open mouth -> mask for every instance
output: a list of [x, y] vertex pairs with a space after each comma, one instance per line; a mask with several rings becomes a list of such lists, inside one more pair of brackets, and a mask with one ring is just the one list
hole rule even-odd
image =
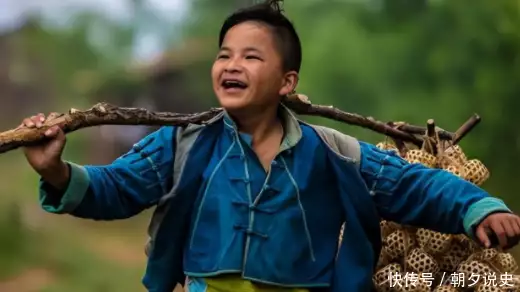
[[239, 90], [247, 88], [247, 84], [239, 80], [231, 79], [224, 79], [221, 84], [224, 89], [229, 90], [233, 89], [238, 90]]

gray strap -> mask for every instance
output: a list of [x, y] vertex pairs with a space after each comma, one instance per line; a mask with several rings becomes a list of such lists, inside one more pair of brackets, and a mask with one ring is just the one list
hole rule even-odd
[[357, 139], [351, 136], [342, 133], [334, 129], [322, 126], [314, 125], [308, 125], [313, 127], [316, 131], [322, 140], [337, 154], [341, 157], [355, 164], [358, 169], [360, 164], [361, 154], [360, 145]]
[[169, 209], [169, 199], [176, 195], [178, 186], [182, 175], [185, 169], [186, 163], [188, 159], [189, 153], [203, 128], [208, 124], [212, 124], [222, 118], [223, 113], [220, 113], [205, 124], [198, 125], [196, 124], [191, 124], [186, 127], [178, 127], [175, 135], [176, 139], [175, 156], [173, 166], [173, 186], [169, 192], [163, 195], [158, 204], [152, 216], [148, 229], [149, 238], [146, 244], [145, 251], [147, 256], [153, 246], [153, 241], [155, 238], [160, 225], [166, 213]]

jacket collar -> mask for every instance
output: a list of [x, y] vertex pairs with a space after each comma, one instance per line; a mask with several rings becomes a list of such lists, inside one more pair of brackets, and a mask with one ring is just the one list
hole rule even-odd
[[[280, 152], [293, 148], [300, 141], [302, 137], [302, 132], [299, 121], [291, 111], [284, 105], [280, 104], [278, 112], [279, 115], [282, 120], [282, 125], [284, 129], [284, 137], [281, 144], [280, 148]], [[218, 118], [223, 118], [224, 123], [226, 127], [240, 135], [246, 143], [251, 144], [251, 139], [250, 135], [244, 133], [240, 133], [237, 128], [236, 124], [230, 116], [228, 112], [224, 110], [222, 115]]]

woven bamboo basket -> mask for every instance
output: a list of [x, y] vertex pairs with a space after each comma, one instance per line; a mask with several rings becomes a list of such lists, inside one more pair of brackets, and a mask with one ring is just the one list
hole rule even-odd
[[[380, 225], [383, 247], [373, 280], [378, 292], [403, 292], [407, 291], [420, 292], [426, 291], [445, 292], [471, 291], [480, 292], [505, 292], [520, 291], [520, 276], [515, 275], [518, 269], [518, 265], [512, 255], [493, 248], [486, 249], [478, 245], [467, 236], [444, 234], [435, 231], [422, 228], [408, 228], [393, 222], [383, 220]], [[452, 173], [468, 181], [480, 186], [491, 176], [486, 166], [479, 160], [467, 158], [461, 147], [457, 145], [449, 145], [434, 155], [422, 149], [415, 149], [405, 150], [404, 159], [411, 163], [419, 163], [431, 168], [439, 168]], [[388, 150], [398, 150], [392, 143], [382, 142], [376, 145], [381, 149]], [[392, 280], [392, 275], [399, 275]], [[494, 276], [495, 284], [491, 283]]]

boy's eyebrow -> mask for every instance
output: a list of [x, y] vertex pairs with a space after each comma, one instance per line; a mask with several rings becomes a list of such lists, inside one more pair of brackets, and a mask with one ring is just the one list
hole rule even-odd
[[[243, 50], [246, 52], [255, 52], [260, 53], [262, 52], [258, 49], [254, 47], [247, 47]], [[223, 46], [219, 49], [220, 52], [225, 51], [231, 51], [231, 49], [229, 47]]]
[[247, 47], [243, 50], [246, 52], [255, 52], [260, 53], [262, 52], [258, 49], [254, 47]]

